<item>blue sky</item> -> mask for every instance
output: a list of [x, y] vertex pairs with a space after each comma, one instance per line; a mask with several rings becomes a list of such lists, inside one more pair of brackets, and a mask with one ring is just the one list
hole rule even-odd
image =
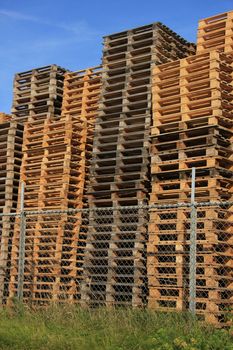
[[102, 41], [102, 36], [123, 30], [158, 21], [162, 22], [190, 41], [196, 41], [196, 35], [198, 19], [208, 17], [226, 11], [233, 10], [233, 0], [118, 0], [114, 1], [108, 0], [96, 1], [90, 0], [0, 0], [0, 27], [1, 39], [0, 62], [0, 111], [10, 112], [12, 100], [12, 91], [13, 77], [15, 73], [41, 66], [55, 63], [70, 70], [78, 70], [90, 66], [98, 65], [101, 59]]

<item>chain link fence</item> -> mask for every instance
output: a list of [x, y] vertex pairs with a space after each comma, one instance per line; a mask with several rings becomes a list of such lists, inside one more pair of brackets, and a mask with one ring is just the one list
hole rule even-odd
[[0, 220], [1, 238], [0, 263], [0, 299], [2, 304], [11, 304], [15, 297], [28, 304], [44, 305], [53, 302], [68, 302], [90, 307], [101, 306], [121, 306], [146, 307], [166, 311], [190, 311], [206, 321], [218, 324], [228, 324], [232, 316], [233, 286], [233, 229], [233, 202], [215, 202], [195, 203], [165, 205], [97, 208], [80, 210], [31, 212], [22, 210], [19, 214], [15, 213], [5, 215], [1, 214]]
[[195, 203], [191, 205], [185, 204], [150, 208], [149, 239], [147, 251], [147, 267], [149, 292], [148, 305], [161, 310], [189, 310], [208, 322], [219, 324], [230, 322], [233, 297], [232, 271], [233, 266], [232, 235], [233, 218], [232, 213], [233, 203], [207, 202], [209, 203]]

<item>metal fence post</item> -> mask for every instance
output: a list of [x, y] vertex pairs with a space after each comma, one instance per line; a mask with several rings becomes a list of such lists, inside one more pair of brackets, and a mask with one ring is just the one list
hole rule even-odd
[[190, 238], [189, 269], [189, 309], [192, 314], [195, 315], [196, 311], [196, 238], [197, 218], [197, 214], [195, 202], [195, 181], [196, 169], [192, 167], [192, 176], [191, 197], [191, 213], [190, 234]]
[[26, 221], [26, 217], [24, 209], [24, 190], [25, 186], [24, 182], [21, 183], [20, 202], [20, 230], [19, 243], [19, 247], [18, 276], [18, 283], [17, 296], [19, 301], [23, 301], [23, 291], [24, 275], [25, 255], [25, 237]]

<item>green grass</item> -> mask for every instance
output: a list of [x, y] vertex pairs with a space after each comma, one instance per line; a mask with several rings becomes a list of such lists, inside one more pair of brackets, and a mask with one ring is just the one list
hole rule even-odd
[[156, 350], [177, 350], [181, 349], [194, 350], [233, 350], [233, 338], [228, 331], [215, 329], [209, 326], [196, 322], [187, 314], [168, 314], [142, 310], [102, 309], [88, 311], [72, 306], [54, 306], [47, 309], [34, 310], [26, 309], [18, 305], [10, 309], [2, 309], [0, 312], [0, 349], [9, 350], [21, 349], [60, 350]]

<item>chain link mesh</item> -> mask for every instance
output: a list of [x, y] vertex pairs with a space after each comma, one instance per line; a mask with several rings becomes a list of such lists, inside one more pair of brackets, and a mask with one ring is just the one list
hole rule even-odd
[[[90, 307], [103, 306], [118, 306], [147, 307], [164, 311], [184, 311], [190, 309], [190, 301], [194, 302], [195, 312], [202, 320], [217, 324], [229, 324], [232, 317], [233, 285], [232, 277], [233, 259], [232, 242], [233, 210], [233, 202], [207, 202], [209, 203], [179, 204], [146, 206], [94, 208], [80, 210], [60, 211], [24, 212], [20, 214], [0, 215], [1, 239], [0, 264], [0, 303], [9, 305], [14, 298], [22, 296], [23, 303], [42, 305], [54, 302], [68, 302]], [[195, 241], [190, 245], [190, 234], [195, 234]], [[21, 237], [25, 234], [25, 242]]]

